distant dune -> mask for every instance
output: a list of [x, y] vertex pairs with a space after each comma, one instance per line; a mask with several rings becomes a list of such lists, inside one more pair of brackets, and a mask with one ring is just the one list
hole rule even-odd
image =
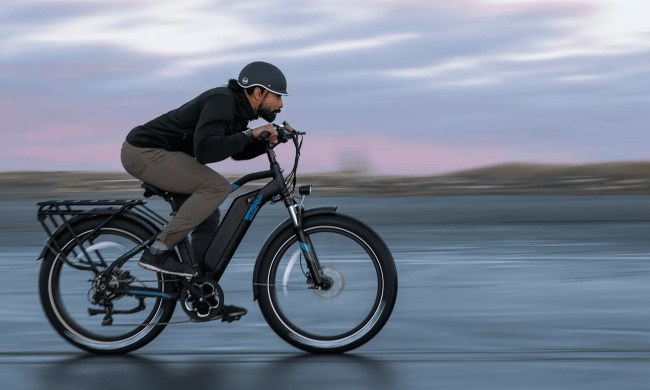
[[[520, 194], [650, 194], [650, 161], [634, 161], [576, 165], [556, 165], [513, 163], [497, 165], [433, 176], [420, 177], [386, 176], [373, 176], [352, 172], [344, 172], [302, 175], [298, 175], [298, 184], [313, 184], [318, 193], [330, 195], [343, 194], [407, 195]], [[107, 195], [123, 198], [140, 197], [142, 193], [139, 182], [126, 173], [106, 172], [0, 172], [1, 199], [17, 199], [28, 197], [36, 199]], [[250, 186], [264, 184], [260, 181]], [[230, 176], [231, 181], [239, 176]]]
[[460, 176], [468, 178], [498, 179], [507, 180], [524, 180], [548, 178], [588, 176], [588, 177], [609, 178], [645, 178], [650, 176], [650, 161], [634, 161], [632, 162], [617, 162], [586, 164], [577, 165], [561, 164], [543, 164], [509, 163], [490, 166], [474, 169], [451, 173], [444, 176]]

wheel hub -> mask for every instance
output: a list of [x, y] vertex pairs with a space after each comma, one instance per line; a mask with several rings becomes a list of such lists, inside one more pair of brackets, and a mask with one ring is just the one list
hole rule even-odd
[[343, 273], [337, 268], [333, 266], [326, 265], [321, 267], [323, 275], [323, 287], [311, 289], [315, 294], [321, 298], [326, 299], [333, 299], [339, 296], [345, 287], [345, 282]]
[[124, 295], [114, 292], [119, 288], [121, 283], [125, 283], [127, 284], [134, 280], [128, 271], [123, 271], [116, 267], [109, 276], [101, 272], [93, 281], [89, 293], [91, 303], [94, 304], [104, 306], [108, 305], [112, 301], [120, 298]]

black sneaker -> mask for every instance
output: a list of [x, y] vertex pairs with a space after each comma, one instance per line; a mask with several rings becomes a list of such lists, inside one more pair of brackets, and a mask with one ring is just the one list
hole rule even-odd
[[220, 314], [222, 322], [230, 322], [238, 320], [247, 313], [247, 309], [233, 305], [224, 305]]
[[190, 264], [177, 261], [172, 254], [172, 250], [158, 251], [154, 254], [151, 253], [149, 249], [145, 249], [139, 262], [139, 266], [146, 269], [163, 273], [187, 277], [192, 277], [197, 275], [196, 271]]

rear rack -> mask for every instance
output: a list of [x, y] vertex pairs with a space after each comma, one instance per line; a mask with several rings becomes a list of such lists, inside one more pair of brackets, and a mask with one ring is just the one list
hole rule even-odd
[[[36, 204], [39, 206], [38, 213], [39, 220], [44, 220], [47, 216], [58, 215], [85, 215], [102, 213], [101, 214], [117, 214], [140, 205], [144, 205], [146, 202], [142, 200], [51, 200], [39, 202]], [[120, 210], [114, 212], [114, 209], [96, 210], [92, 212], [87, 209], [72, 208], [76, 206], [121, 206]]]
[[[167, 223], [165, 219], [147, 206], [145, 200], [50, 200], [36, 203], [39, 207], [37, 217], [49, 237], [40, 258], [44, 257], [48, 250], [57, 255], [61, 254], [62, 249], [53, 237], [58, 233], [65, 229], [69, 231], [75, 239], [80, 247], [83, 242], [92, 237], [103, 227], [118, 215], [128, 212], [152, 222], [157, 225], [161, 226]], [[75, 217], [86, 216], [102, 215], [107, 217], [93, 231], [81, 238], [77, 236], [71, 223]]]

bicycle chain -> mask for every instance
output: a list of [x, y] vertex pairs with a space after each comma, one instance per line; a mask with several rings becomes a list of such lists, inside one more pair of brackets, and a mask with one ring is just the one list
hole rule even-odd
[[[135, 324], [137, 323], [129, 324], [113, 324], [109, 326], [116, 327], [122, 327], [145, 326], [163, 326], [180, 324], [189, 323], [198, 323], [189, 319], [188, 320], [163, 322], [153, 324], [149, 323], [145, 323]], [[139, 280], [137, 281], [143, 283], [148, 282], [159, 282], [159, 280]], [[222, 319], [222, 317], [216, 317], [204, 322], [208, 322]], [[267, 286], [266, 284], [256, 283], [253, 285], [260, 286]], [[128, 280], [118, 280], [115, 282], [128, 282]], [[171, 280], [163, 280], [168, 282], [179, 281], [173, 279]], [[245, 292], [244, 290], [239, 292]]]
[[[113, 324], [109, 326], [116, 327], [123, 327], [144, 326], [163, 326], [179, 324], [188, 323], [195, 323], [197, 322], [187, 319], [189, 320], [179, 321], [174, 321], [158, 323], [153, 324], [149, 323], [133, 324]], [[216, 320], [221, 319], [221, 317], [217, 317], [219, 318], [214, 318], [203, 322], [208, 322]]]

